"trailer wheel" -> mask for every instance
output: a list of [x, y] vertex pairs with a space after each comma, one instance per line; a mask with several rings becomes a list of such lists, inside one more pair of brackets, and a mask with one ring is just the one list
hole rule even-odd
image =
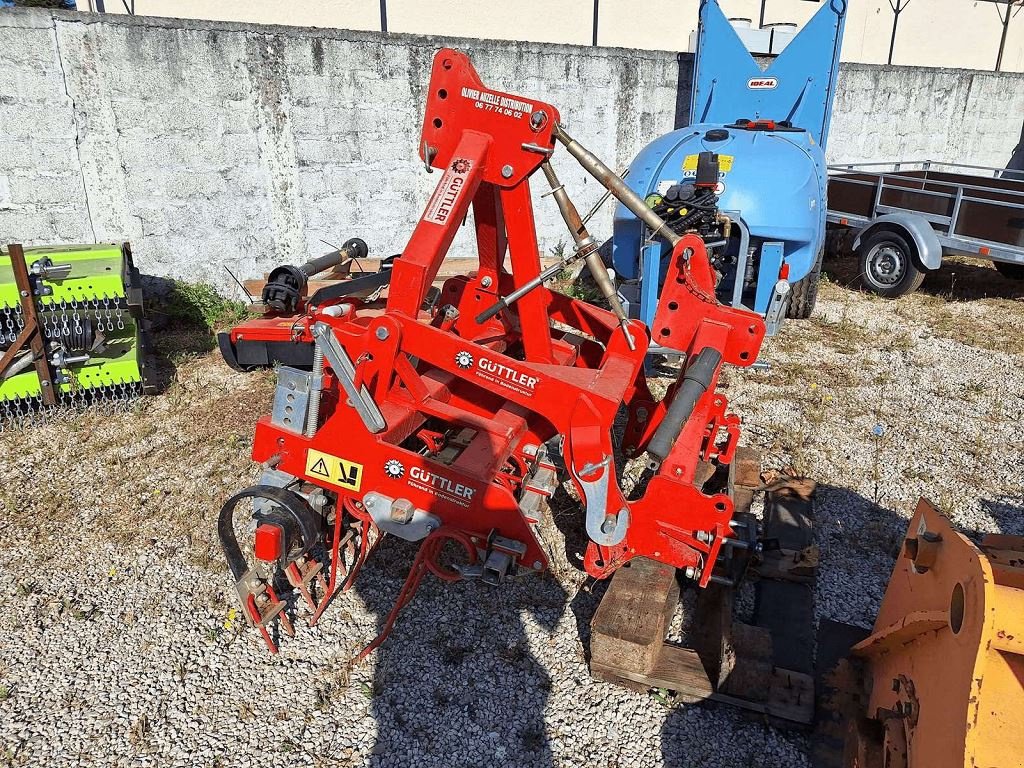
[[790, 298], [786, 313], [786, 317], [790, 319], [809, 319], [814, 311], [818, 294], [824, 250], [819, 255], [813, 268], [806, 276], [791, 286]]
[[913, 249], [904, 237], [897, 233], [889, 230], [882, 230], [873, 233], [864, 239], [856, 251], [860, 262], [860, 271], [861, 281], [864, 287], [876, 294], [888, 298], [896, 298], [915, 291], [920, 287], [926, 274], [916, 263]]
[[996, 270], [1004, 277], [1014, 280], [1024, 280], [1024, 265], [995, 261], [994, 264]]

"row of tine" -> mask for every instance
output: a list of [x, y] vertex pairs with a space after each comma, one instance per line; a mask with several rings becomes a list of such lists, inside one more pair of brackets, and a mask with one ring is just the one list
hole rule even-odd
[[100, 407], [107, 411], [116, 412], [125, 410], [139, 397], [143, 394], [142, 382], [122, 382], [105, 386], [92, 388], [77, 387], [60, 392], [57, 407], [45, 407], [41, 395], [34, 395], [29, 397], [0, 399], [0, 433], [19, 430], [48, 423], [55, 419], [80, 413], [87, 408]]

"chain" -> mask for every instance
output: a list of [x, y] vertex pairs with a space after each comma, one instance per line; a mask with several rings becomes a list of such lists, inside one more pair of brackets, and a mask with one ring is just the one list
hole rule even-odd
[[102, 301], [104, 309], [104, 316], [106, 320], [106, 328], [109, 332], [114, 330], [113, 315], [111, 308], [111, 300], [105, 293]]
[[55, 323], [55, 328], [63, 339], [70, 335], [70, 317], [68, 313], [68, 305], [66, 300], [62, 298], [58, 304], [60, 312], [60, 325], [58, 329]]
[[4, 304], [2, 308], [4, 321], [3, 326], [0, 330], [0, 338], [4, 338], [11, 343], [15, 341], [23, 326], [20, 303], [13, 306]]

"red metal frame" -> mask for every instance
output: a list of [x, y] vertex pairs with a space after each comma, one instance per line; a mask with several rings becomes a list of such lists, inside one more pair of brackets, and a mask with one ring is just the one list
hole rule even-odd
[[[338, 507], [360, 508], [366, 491], [405, 499], [437, 516], [457, 540], [485, 541], [495, 534], [525, 544], [521, 565], [542, 570], [548, 560], [520, 506], [523, 470], [535, 465], [538, 447], [562, 435], [562, 455], [571, 481], [584, 503], [591, 483], [606, 480], [605, 512], [610, 518], [627, 509], [630, 522], [622, 543], [608, 548], [591, 542], [584, 562], [590, 575], [603, 578], [634, 556], [700, 570], [702, 585], [708, 582], [722, 537], [731, 533], [732, 502], [727, 495], [705, 495], [694, 483], [700, 461], [730, 462], [739, 436], [738, 419], [726, 413], [726, 399], [711, 386], [698, 403], [670, 453], [638, 499], [626, 499], [615, 474], [613, 424], [621, 406], [629, 415], [623, 446], [629, 455], [641, 453], [663, 419], [676, 386], [658, 403], [645, 382], [644, 361], [649, 341], [645, 325], [630, 323], [637, 347], [630, 351], [612, 313], [540, 286], [493, 318], [478, 324], [479, 312], [541, 272], [529, 177], [555, 148], [552, 130], [560, 115], [554, 106], [485, 88], [465, 54], [445, 48], [435, 57], [422, 134], [421, 157], [443, 174], [401, 257], [395, 261], [384, 311], [349, 298], [355, 309], [339, 318], [307, 306], [298, 316], [260, 319], [234, 329], [233, 338], [313, 342], [312, 324], [325, 322], [356, 365], [358, 383], [366, 386], [385, 418], [387, 427], [376, 435], [366, 428], [328, 368], [319, 427], [312, 438], [281, 428], [263, 416], [256, 429], [252, 458], [338, 494]], [[707, 346], [721, 350], [724, 362], [745, 366], [755, 362], [765, 328], [759, 316], [721, 305], [714, 297], [714, 276], [701, 238], [690, 234], [676, 247], [653, 333], [659, 344], [692, 356]], [[421, 312], [426, 295], [470, 206], [474, 215], [479, 261], [477, 272], [447, 280], [438, 303], [459, 309], [454, 323], [443, 312]], [[357, 488], [307, 472], [307, 451], [311, 449], [359, 466]], [[440, 425], [476, 430], [464, 451], [447, 464], [423, 454], [436, 442]], [[706, 544], [697, 532], [714, 532], [713, 544]], [[408, 444], [419, 433], [422, 444]]]

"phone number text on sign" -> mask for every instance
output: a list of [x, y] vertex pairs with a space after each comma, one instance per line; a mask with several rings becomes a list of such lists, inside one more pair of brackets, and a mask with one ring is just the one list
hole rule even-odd
[[475, 108], [480, 109], [516, 119], [520, 119], [534, 111], [534, 105], [528, 102], [484, 90], [467, 87], [463, 87], [461, 95], [465, 98], [472, 100]]

